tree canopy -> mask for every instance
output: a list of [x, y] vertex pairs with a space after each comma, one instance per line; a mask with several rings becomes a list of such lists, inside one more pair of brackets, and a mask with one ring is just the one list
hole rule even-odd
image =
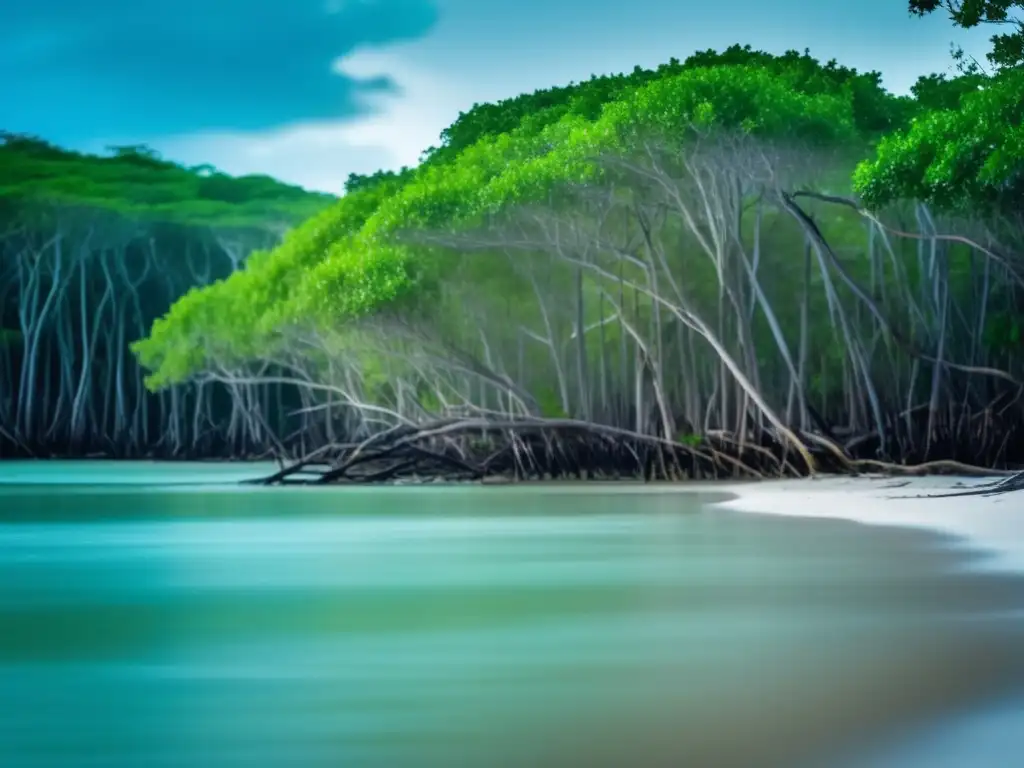
[[985, 25], [1004, 28], [1010, 31], [997, 34], [990, 38], [993, 48], [987, 55], [987, 59], [995, 68], [1012, 68], [1024, 65], [1024, 19], [1020, 15], [1024, 8], [1024, 3], [1019, 0], [909, 0], [909, 9], [912, 14], [924, 16], [943, 9], [955, 25], [967, 29]]
[[146, 146], [113, 147], [104, 157], [70, 151], [29, 136], [6, 133], [0, 136], [0, 456], [12, 450], [21, 455], [109, 452], [119, 455], [180, 455], [184, 451], [204, 451], [224, 440], [243, 451], [263, 440], [261, 429], [227, 419], [222, 391], [146, 393], [143, 374], [127, 343], [145, 333], [154, 319], [190, 289], [227, 276], [244, 263], [252, 250], [276, 245], [284, 232], [330, 205], [336, 198], [282, 183], [264, 175], [233, 177], [207, 165], [188, 167], [162, 159]]
[[908, 0], [910, 12], [921, 17], [944, 9], [955, 26], [967, 29], [985, 24], [1011, 30], [991, 37], [993, 47], [987, 56], [996, 73], [986, 76], [977, 62], [965, 62], [962, 49], [953, 50], [963, 75], [951, 81], [941, 75], [921, 76], [912, 91], [923, 109], [906, 129], [893, 132], [881, 140], [875, 157], [861, 164], [855, 175], [855, 189], [867, 205], [878, 208], [899, 199], [913, 199], [962, 214], [1019, 215], [1024, 195], [1024, 139], [1024, 18], [1020, 17], [1024, 4], [1018, 0]]
[[[981, 210], [1017, 213], [1024, 198], [1024, 69], [1004, 71], [992, 78], [968, 77], [956, 105], [931, 109], [916, 117], [908, 128], [883, 138], [873, 159], [864, 162], [855, 174], [855, 189], [869, 206], [878, 207], [899, 199], [917, 199], [942, 208], [968, 214]], [[933, 80], [920, 90], [928, 98], [934, 98]]]
[[[922, 78], [913, 97], [896, 97], [883, 89], [878, 72], [864, 73], [794, 51], [777, 56], [735, 45], [721, 52], [703, 51], [648, 71], [637, 67], [631, 74], [602, 77], [471, 108], [442, 133], [441, 147], [429, 149], [419, 168], [348, 179], [348, 195], [294, 231], [276, 251], [253, 259], [245, 274], [233, 276], [227, 283], [188, 295], [153, 327], [152, 337], [136, 346], [143, 362], [155, 371], [150, 384], [158, 386], [182, 380], [201, 365], [203, 344], [197, 344], [188, 329], [203, 328], [205, 344], [242, 351], [255, 343], [253, 328], [267, 333], [287, 322], [338, 323], [376, 310], [415, 291], [428, 296], [435, 268], [425, 253], [414, 254], [396, 235], [409, 230], [466, 226], [509, 205], [543, 198], [560, 185], [583, 181], [600, 171], [592, 160], [604, 151], [627, 152], [648, 134], [686, 143], [706, 131], [734, 131], [801, 146], [841, 147], [859, 159], [868, 156], [870, 146], [891, 130], [926, 124], [925, 110], [952, 102], [956, 94], [971, 90], [979, 79]], [[882, 165], [893, 153], [894, 141], [883, 139], [878, 162], [861, 170], [858, 179], [871, 201], [884, 201], [913, 190], [905, 177], [876, 193], [880, 183], [871, 178], [892, 176]], [[245, 308], [244, 314], [221, 313], [226, 301]], [[253, 321], [235, 325], [217, 319], [225, 314]]]
[[859, 129], [867, 133], [885, 131], [902, 123], [907, 115], [909, 101], [894, 98], [879, 87], [881, 76], [877, 71], [862, 72], [839, 65], [834, 59], [822, 64], [808, 52], [788, 51], [778, 56], [754, 49], [750, 46], [734, 45], [720, 52], [710, 49], [696, 52], [682, 61], [674, 58], [654, 69], [635, 68], [631, 73], [591, 77], [588, 81], [534, 91], [491, 104], [476, 104], [468, 111], [460, 114], [452, 124], [441, 133], [441, 146], [426, 149], [427, 161], [452, 157], [486, 136], [493, 136], [529, 125], [538, 130], [568, 114], [575, 114], [591, 120], [598, 118], [604, 105], [617, 99], [624, 91], [689, 70], [727, 66], [755, 67], [773, 74], [784, 73], [806, 93], [832, 92], [845, 88], [851, 93], [854, 119]]
[[[137, 447], [169, 424], [172, 450], [211, 444], [208, 429], [231, 404], [225, 439], [244, 450], [339, 444], [337, 440], [388, 440], [394, 466], [369, 471], [367, 478], [441, 460], [479, 477], [499, 454], [533, 477], [559, 464], [551, 444], [519, 442], [518, 430], [564, 430], [571, 443], [583, 430], [601, 445], [627, 434], [635, 461], [649, 469], [639, 446], [660, 446], [660, 477], [673, 476], [682, 449], [702, 472], [813, 469], [823, 450], [839, 468], [941, 456], [996, 463], [1011, 460], [1013, 417], [998, 428], [974, 428], [994, 412], [1020, 414], [1024, 220], [1024, 71], [1019, 53], [1019, 3], [1002, 0], [910, 1], [911, 14], [945, 10], [958, 26], [998, 25], [1012, 33], [992, 38], [991, 71], [957, 53], [960, 75], [924, 74], [905, 97], [887, 92], [880, 76], [792, 50], [777, 56], [740, 45], [473, 106], [457, 116], [415, 166], [348, 177], [342, 199], [310, 194], [261, 176], [232, 178], [210, 166], [182, 167], [143, 147], [116, 147], [102, 159], [64, 151], [31, 137], [6, 136], [0, 146], [0, 208], [21, 217], [2, 242], [16, 300], [1, 321], [21, 334], [3, 345], [20, 392], [14, 438], [67, 425], [75, 444], [108, 425]], [[140, 377], [128, 407], [121, 381], [125, 339], [150, 332], [130, 347], [160, 408], [147, 406]], [[60, 395], [53, 403], [35, 392], [58, 378]], [[53, 348], [61, 359], [80, 348], [82, 367], [51, 360]], [[337, 462], [364, 461], [361, 447]], [[527, 468], [537, 449], [548, 458]]]
[[[788, 444], [800, 443], [789, 427], [813, 421], [827, 431], [825, 414], [869, 428], [887, 452], [893, 416], [921, 396], [929, 399], [924, 456], [929, 454], [939, 403], [979, 402], [996, 390], [976, 383], [963, 393], [947, 371], [972, 371], [1018, 383], [1012, 357], [1019, 278], [1014, 259], [995, 255], [966, 235], [946, 236], [937, 221], [968, 221], [990, 245], [1012, 231], [1003, 226], [1021, 204], [1020, 69], [922, 76], [907, 97], [886, 92], [879, 77], [793, 51], [777, 56], [736, 45], [645, 70], [589, 80], [472, 108], [458, 117], [417, 167], [348, 178], [347, 195], [294, 229], [278, 247], [252, 255], [244, 269], [181, 298], [133, 348], [156, 390], [208, 375], [249, 385], [270, 365], [294, 371], [303, 386], [352, 406], [359, 431], [458, 407], [592, 419], [598, 408], [616, 424], [673, 436], [677, 417], [704, 428], [746, 430], [748, 405]], [[921, 380], [921, 366], [935, 367], [929, 384]], [[990, 260], [980, 274], [974, 247]]]
[[285, 184], [265, 175], [231, 176], [206, 165], [189, 168], [160, 158], [155, 152], [144, 146], [115, 147], [109, 156], [90, 155], [60, 148], [34, 137], [0, 132], [0, 201], [19, 206], [54, 205], [102, 210], [124, 215], [140, 221], [240, 228], [253, 226], [260, 228], [276, 223], [288, 226], [308, 218], [333, 200], [332, 196]]

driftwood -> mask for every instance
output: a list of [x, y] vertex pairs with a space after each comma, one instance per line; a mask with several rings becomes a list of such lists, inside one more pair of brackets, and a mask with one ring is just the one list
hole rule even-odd
[[1019, 471], [1011, 474], [998, 481], [981, 485], [967, 490], [948, 493], [923, 495], [922, 498], [943, 498], [973, 496], [993, 496], [1014, 491], [1024, 490], [1024, 471]]

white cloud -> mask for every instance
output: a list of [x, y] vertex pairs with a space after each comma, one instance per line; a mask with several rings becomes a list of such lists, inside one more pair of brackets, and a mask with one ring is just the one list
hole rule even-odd
[[[423, 149], [437, 143], [439, 133], [475, 102], [494, 101], [526, 91], [588, 77], [590, 72], [629, 71], [635, 63], [652, 67], [673, 55], [684, 58], [694, 47], [674, 34], [655, 34], [642, 49], [589, 43], [576, 49], [536, 44], [511, 51], [501, 48], [466, 49], [464, 30], [446, 30], [443, 18], [435, 35], [399, 45], [359, 50], [334, 62], [333, 70], [361, 80], [386, 76], [398, 85], [398, 91], [363, 94], [367, 115], [352, 119], [297, 124], [262, 133], [223, 132], [169, 137], [147, 141], [166, 156], [191, 165], [208, 162], [232, 174], [263, 173], [310, 188], [340, 193], [347, 175], [416, 164]], [[833, 50], [840, 63], [860, 69], [881, 69], [886, 86], [898, 93], [905, 93], [920, 73], [950, 70], [948, 40], [956, 38], [968, 52], [982, 58], [988, 44], [983, 30], [964, 33], [948, 29], [944, 19], [908, 19], [904, 15], [892, 20], [921, 35], [909, 39], [904, 49], [866, 47], [832, 36], [811, 53]], [[734, 32], [714, 29], [701, 38], [703, 46], [725, 48]], [[754, 44], [780, 54], [792, 41], [776, 40], [774, 45], [767, 38]]]
[[371, 173], [379, 169], [397, 169], [403, 165], [414, 165], [425, 148], [437, 143], [439, 132], [474, 101], [465, 85], [418, 65], [395, 49], [387, 51], [361, 50], [334, 63], [336, 71], [361, 79], [386, 75], [396, 83], [399, 91], [375, 93], [365, 97], [369, 115], [349, 120], [302, 123], [263, 133], [214, 132], [156, 139], [148, 143], [169, 158], [188, 164], [210, 163], [231, 174], [263, 173], [313, 189], [340, 193], [348, 173]]

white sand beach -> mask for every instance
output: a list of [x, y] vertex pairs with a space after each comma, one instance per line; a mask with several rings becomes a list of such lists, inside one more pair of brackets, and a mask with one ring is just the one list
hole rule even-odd
[[938, 476], [901, 478], [887, 476], [853, 477], [828, 476], [819, 478], [728, 484], [718, 488], [736, 494], [737, 498], [721, 503], [722, 507], [745, 512], [791, 516], [841, 519], [867, 524], [929, 529], [956, 537], [960, 545], [976, 551], [980, 557], [975, 566], [987, 570], [1024, 572], [1024, 490], [991, 496], [957, 496], [942, 498], [942, 494], [953, 493], [993, 482], [989, 479]]
[[[749, 513], [840, 519], [866, 524], [928, 529], [952, 536], [951, 546], [966, 547], [980, 555], [970, 563], [972, 568], [1010, 572], [1024, 572], [1024, 490], [992, 496], [962, 496], [938, 499], [934, 496], [963, 490], [990, 482], [984, 479], [948, 477], [897, 478], [879, 477], [832, 477], [723, 485], [722, 489], [737, 495], [719, 506]], [[1024, 699], [994, 702], [990, 707], [961, 716], [952, 716], [908, 736], [903, 740], [852, 760], [848, 768], [1000, 768], [1018, 763], [1020, 738], [1024, 730]]]

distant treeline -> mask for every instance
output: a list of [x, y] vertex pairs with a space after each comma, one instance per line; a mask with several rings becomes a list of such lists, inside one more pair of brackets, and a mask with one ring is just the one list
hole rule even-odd
[[[288, 228], [319, 211], [334, 199], [259, 176], [234, 178], [207, 166], [187, 168], [160, 159], [146, 147], [122, 147], [105, 157], [69, 152], [32, 137], [0, 134], [0, 455], [212, 456], [266, 452], [274, 443], [268, 436], [283, 425], [282, 409], [249, 410], [257, 421], [241, 420], [229, 387], [192, 387], [152, 394], [143, 387], [143, 372], [128, 347], [176, 300], [191, 289], [228, 276], [254, 249], [274, 246]], [[279, 419], [274, 425], [260, 422], [264, 418]]]
[[[330, 480], [381, 480], [434, 474], [446, 477], [588, 475], [793, 475], [824, 468], [849, 471], [928, 462], [946, 469], [1024, 463], [1024, 358], [1021, 353], [1024, 221], [1024, 74], [1017, 61], [995, 60], [992, 74], [967, 65], [959, 76], [926, 75], [905, 98], [886, 92], [879, 76], [792, 51], [779, 56], [738, 46], [620, 75], [601, 77], [474, 107], [459, 116], [415, 168], [348, 178], [347, 193], [286, 234], [280, 244], [251, 253], [242, 267], [180, 297], [133, 348], [164, 404], [220, 391], [236, 437], [294, 455], [314, 452]], [[202, 410], [191, 401], [168, 418], [179, 425]], [[177, 438], [195, 450], [200, 429]]]

